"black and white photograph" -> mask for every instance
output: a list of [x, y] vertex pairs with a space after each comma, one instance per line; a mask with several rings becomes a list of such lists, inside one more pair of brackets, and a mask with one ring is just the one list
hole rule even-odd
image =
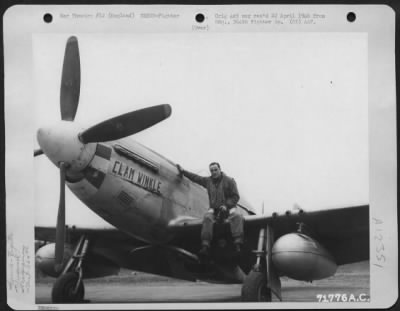
[[378, 6], [374, 10], [387, 19], [374, 23], [372, 9], [359, 6], [119, 6], [15, 8], [6, 14], [6, 23], [14, 15], [38, 18], [32, 29], [5, 28], [6, 130], [7, 250], [7, 287], [11, 298], [26, 297], [34, 307], [117, 308], [121, 306], [147, 308], [173, 306], [180, 308], [299, 308], [306, 307], [369, 308], [383, 302], [374, 291], [382, 289], [383, 275], [392, 275], [385, 288], [388, 304], [394, 297], [397, 281], [397, 246], [395, 117], [394, 42], [394, 14], [388, 7]]

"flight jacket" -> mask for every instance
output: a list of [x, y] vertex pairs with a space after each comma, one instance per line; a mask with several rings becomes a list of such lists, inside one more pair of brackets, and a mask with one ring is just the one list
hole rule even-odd
[[205, 177], [183, 170], [182, 172], [184, 176], [185, 176], [192, 181], [206, 188], [208, 193], [209, 201], [210, 208], [215, 209], [219, 208], [221, 205], [225, 205], [229, 209], [234, 208], [239, 200], [240, 198], [236, 183], [234, 179], [226, 175], [222, 172], [220, 177], [216, 182], [210, 177]]

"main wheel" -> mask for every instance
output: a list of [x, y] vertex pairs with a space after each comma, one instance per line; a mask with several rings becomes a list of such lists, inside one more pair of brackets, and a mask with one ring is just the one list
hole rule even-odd
[[84, 287], [83, 282], [81, 282], [75, 294], [74, 290], [79, 278], [77, 273], [72, 272], [68, 272], [57, 279], [53, 287], [52, 292], [52, 303], [78, 303], [83, 301], [84, 295]]
[[271, 289], [267, 287], [267, 281], [265, 273], [252, 270], [246, 277], [242, 287], [241, 295], [242, 301], [249, 302], [271, 302], [272, 298]]

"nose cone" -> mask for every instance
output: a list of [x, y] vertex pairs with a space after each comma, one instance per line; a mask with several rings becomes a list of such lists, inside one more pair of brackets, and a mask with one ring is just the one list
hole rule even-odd
[[94, 154], [95, 148], [95, 144], [83, 144], [78, 137], [79, 133], [82, 129], [72, 122], [62, 121], [56, 125], [39, 128], [37, 132], [37, 139], [41, 148], [48, 158], [58, 167], [60, 162], [62, 162], [69, 164], [69, 169], [77, 171], [82, 170], [91, 160]]

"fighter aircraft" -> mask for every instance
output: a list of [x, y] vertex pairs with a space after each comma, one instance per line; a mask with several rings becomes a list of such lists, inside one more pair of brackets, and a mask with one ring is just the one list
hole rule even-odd
[[[192, 281], [201, 280], [224, 283], [242, 283], [242, 301], [271, 301], [273, 293], [282, 301], [280, 276], [285, 276], [298, 280], [311, 281], [333, 276], [338, 266], [369, 259], [369, 205], [352, 206], [308, 212], [301, 209], [280, 214], [275, 213], [259, 215], [249, 206], [240, 201], [237, 208], [245, 217], [245, 243], [240, 257], [233, 256], [233, 247], [227, 222], [217, 223], [209, 261], [201, 260], [197, 254], [201, 244], [200, 237], [202, 218], [208, 207], [208, 197], [205, 189], [180, 175], [176, 164], [154, 151], [133, 140], [130, 136], [157, 124], [171, 115], [171, 106], [164, 104], [130, 112], [107, 120], [88, 128], [83, 128], [74, 122], [78, 107], [81, 75], [78, 41], [73, 35], [67, 40], [62, 72], [60, 98], [61, 120], [56, 125], [39, 128], [36, 134], [40, 149], [34, 151], [34, 156], [45, 155], [60, 170], [60, 195], [56, 227], [35, 227], [35, 239], [49, 242], [37, 250], [36, 257], [38, 267], [46, 274], [57, 278], [52, 289], [52, 303], [78, 303], [84, 301], [84, 279], [116, 274], [121, 267], [144, 272]], [[100, 229], [92, 227], [65, 227], [65, 184], [89, 208], [113, 226], [107, 229]]]

